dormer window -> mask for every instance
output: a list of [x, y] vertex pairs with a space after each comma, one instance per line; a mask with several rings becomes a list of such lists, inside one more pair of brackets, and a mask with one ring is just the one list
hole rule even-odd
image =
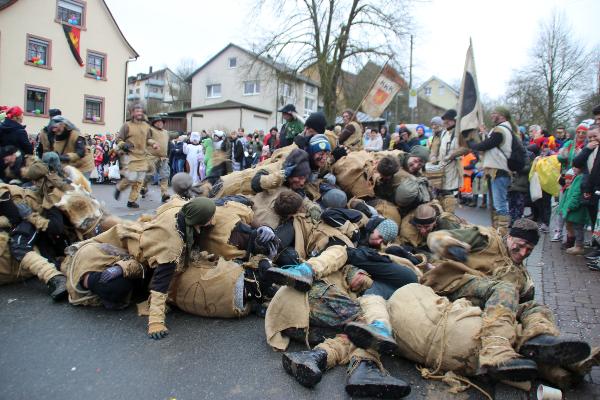
[[57, 22], [58, 22], [74, 26], [80, 28], [85, 28], [85, 3], [77, 0], [57, 0], [57, 14], [56, 18]]

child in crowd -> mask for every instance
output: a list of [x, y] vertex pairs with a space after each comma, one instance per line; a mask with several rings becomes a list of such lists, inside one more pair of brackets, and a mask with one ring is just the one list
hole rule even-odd
[[581, 186], [584, 176], [579, 168], [572, 167], [573, 180], [567, 188], [559, 205], [559, 211], [565, 222], [567, 232], [566, 253], [572, 255], [581, 255], [585, 254], [584, 243], [584, 229], [586, 225], [590, 223], [590, 218], [589, 213], [586, 207], [582, 205], [582, 197]]

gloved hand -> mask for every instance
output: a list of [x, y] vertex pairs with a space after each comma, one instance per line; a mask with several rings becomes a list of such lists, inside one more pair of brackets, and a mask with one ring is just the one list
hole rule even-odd
[[268, 250], [269, 252], [268, 257], [271, 261], [272, 260], [276, 257], [278, 250], [278, 242], [274, 241], [271, 241], [268, 246]]
[[27, 221], [22, 221], [17, 226], [10, 234], [10, 239], [9, 244], [11, 256], [20, 263], [26, 254], [33, 250], [35, 239], [37, 235], [37, 231], [33, 224]]
[[375, 215], [377, 215], [377, 211], [373, 215], [372, 211], [366, 203], [362, 200], [358, 200], [352, 204], [352, 208], [358, 211], [359, 211], [365, 215], [369, 218], [370, 218]]
[[464, 262], [467, 261], [468, 255], [467, 250], [461, 246], [449, 246], [446, 250], [449, 258], [460, 262]]
[[333, 155], [335, 161], [337, 161], [341, 158], [347, 155], [347, 149], [343, 146], [338, 146], [332, 151], [332, 155]]
[[289, 165], [284, 165], [284, 170], [283, 168], [284, 176], [287, 179], [293, 172], [296, 166], [296, 164], [293, 164]]
[[393, 245], [388, 247], [387, 247], [385, 251], [388, 254], [395, 255], [395, 256], [407, 259], [414, 265], [418, 265], [421, 261], [410, 252], [402, 246], [397, 245]]
[[64, 154], [60, 154], [62, 155], [59, 155], [59, 158], [61, 162], [69, 162], [70, 160], [69, 156]]
[[274, 239], [276, 235], [275, 234], [271, 228], [267, 226], [262, 226], [257, 229], [257, 240], [263, 243], [269, 242], [273, 240]]
[[313, 224], [317, 224], [321, 219], [321, 215], [322, 211], [320, 207], [316, 205], [314, 205], [308, 209], [306, 216], [310, 218]]
[[332, 185], [335, 185], [336, 183], [336, 179], [335, 175], [331, 174], [332, 173], [327, 173], [323, 178], [324, 181]]
[[16, 204], [19, 214], [23, 220], [24, 219], [28, 217], [28, 216], [32, 214], [32, 210], [27, 204], [19, 203], [21, 204]]
[[112, 266], [103, 271], [100, 276], [99, 282], [102, 283], [106, 283], [118, 277], [123, 275], [123, 271], [121, 266], [115, 264], [115, 265]]
[[126, 142], [126, 143], [123, 144], [122, 147], [121, 147], [124, 152], [129, 153], [134, 147], [134, 145]]

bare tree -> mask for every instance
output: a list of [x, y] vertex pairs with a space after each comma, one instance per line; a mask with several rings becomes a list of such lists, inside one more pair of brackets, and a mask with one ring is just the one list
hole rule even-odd
[[312, 65], [316, 66], [320, 80], [326, 118], [332, 122], [336, 116], [337, 96], [336, 91], [342, 75], [342, 66], [358, 58], [377, 55], [383, 60], [394, 56], [399, 47], [399, 40], [405, 36], [410, 25], [408, 5], [411, 0], [353, 0], [349, 1], [323, 0], [257, 0], [255, 11], [274, 13], [277, 25], [276, 29], [263, 38], [263, 43], [254, 50], [260, 55], [269, 55], [298, 71]]
[[188, 58], [184, 58], [180, 60], [178, 65], [174, 67], [173, 71], [180, 78], [174, 81], [169, 79], [168, 82], [169, 91], [173, 99], [173, 110], [181, 110], [191, 106], [191, 83], [188, 79], [193, 72], [198, 68], [198, 64], [194, 59]]
[[575, 39], [571, 28], [564, 17], [555, 12], [550, 19], [543, 23], [536, 43], [531, 52], [531, 62], [523, 69], [516, 72], [510, 84], [511, 94], [507, 97], [513, 109], [521, 113], [520, 117], [521, 121], [530, 118], [529, 122], [542, 123], [551, 133], [557, 126], [572, 120], [580, 105], [580, 100], [584, 90], [590, 85], [590, 69], [593, 65], [593, 53], [588, 51]]

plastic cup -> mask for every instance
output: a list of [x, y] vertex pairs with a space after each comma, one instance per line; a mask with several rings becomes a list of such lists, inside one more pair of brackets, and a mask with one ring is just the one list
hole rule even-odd
[[556, 388], [551, 387], [539, 384], [537, 391], [537, 399], [540, 400], [561, 400], [562, 398], [562, 391]]

